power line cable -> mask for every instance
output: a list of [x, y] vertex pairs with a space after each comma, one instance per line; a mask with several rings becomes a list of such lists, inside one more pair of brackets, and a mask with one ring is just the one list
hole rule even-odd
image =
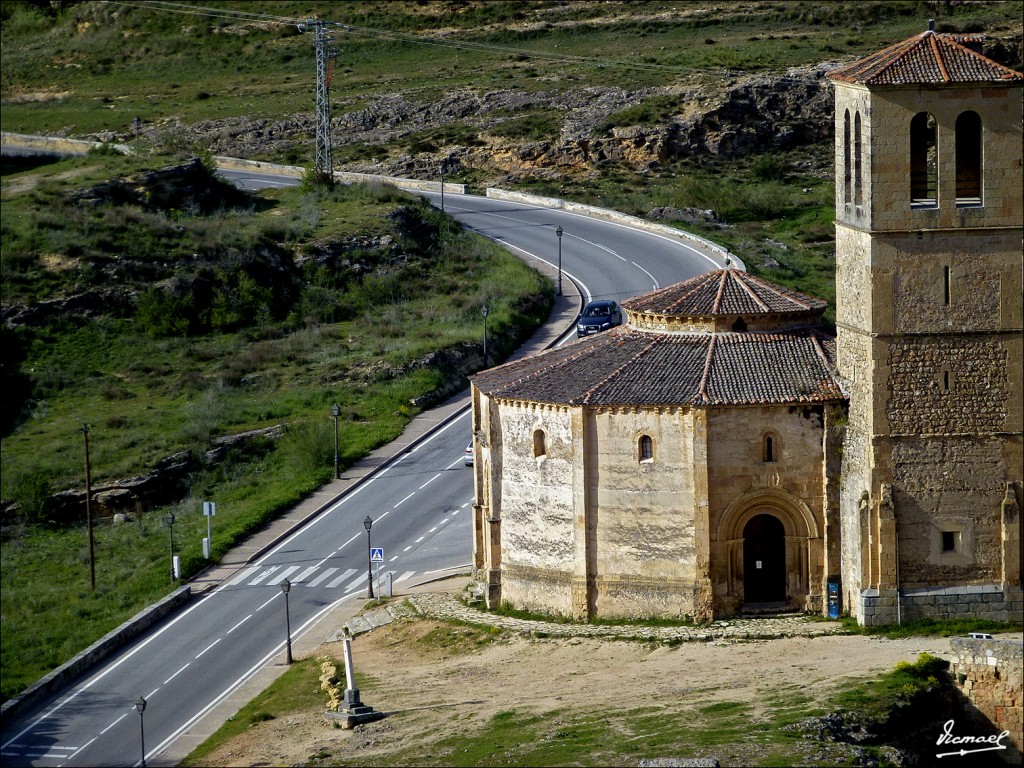
[[[749, 72], [721, 69], [682, 67], [646, 62], [635, 62], [541, 51], [463, 40], [436, 40], [424, 36], [372, 28], [326, 20], [317, 20], [324, 25], [333, 27], [355, 36], [426, 46], [489, 53], [500, 53], [544, 60], [602, 67], [620, 68], [694, 76], [703, 75], [728, 79], [756, 76]], [[103, 0], [108, 4], [238, 21], [269, 21], [298, 26], [306, 23], [305, 19], [228, 9], [157, 0], [146, 2], [132, 2], [128, 0]], [[774, 80], [791, 83], [820, 83], [820, 78], [787, 75], [771, 76]]]

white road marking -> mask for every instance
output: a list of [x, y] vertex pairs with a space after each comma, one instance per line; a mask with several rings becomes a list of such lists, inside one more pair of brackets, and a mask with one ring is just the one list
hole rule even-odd
[[166, 685], [172, 680], [179, 674], [183, 671], [190, 666], [191, 662], [184, 665], [178, 670], [170, 677], [164, 681], [164, 685]]
[[296, 565], [294, 566], [290, 566], [277, 575], [271, 580], [267, 582], [267, 586], [277, 585], [281, 583], [289, 576], [300, 568], [300, 566]]
[[252, 566], [244, 570], [234, 579], [228, 582], [227, 586], [231, 586], [239, 584], [247, 579], [260, 568], [258, 566]]
[[397, 560], [399, 556], [393, 556], [389, 561], [389, 562], [393, 562]]
[[437, 473], [432, 477], [421, 485], [417, 490], [421, 490], [439, 477], [441, 477], [443, 473]]
[[261, 573], [261, 574], [251, 581], [249, 583], [250, 586], [254, 586], [259, 584], [266, 579], [272, 574], [279, 569], [280, 566], [271, 566]]
[[126, 717], [127, 717], [129, 713], [125, 712], [104, 729], [99, 732], [99, 735], [104, 735]]
[[360, 587], [366, 584], [366, 575], [361, 575], [347, 585], [344, 590], [347, 592]]
[[399, 582], [404, 581], [412, 577], [417, 571], [408, 571], [399, 576], [395, 581], [396, 583]]
[[319, 565], [315, 565], [307, 568], [303, 571], [294, 579], [292, 581], [293, 584], [301, 583], [313, 573], [318, 569]]
[[230, 634], [239, 627], [251, 618], [253, 614], [250, 614], [244, 618], [234, 625], [226, 634]]
[[403, 552], [407, 552], [412, 549], [412, 545], [409, 545], [403, 549]]
[[320, 574], [312, 581], [306, 584], [307, 587], [315, 587], [335, 573], [339, 569], [331, 567], [327, 569]]
[[199, 658], [216, 645], [224, 638], [219, 638], [214, 641], [194, 657], [197, 659]]
[[254, 613], [258, 612], [275, 600], [281, 593], [276, 591], [275, 594], [258, 607]]
[[324, 586], [329, 589], [337, 587], [341, 582], [349, 577], [356, 572], [356, 569], [352, 569], [350, 568], [329, 583]]
[[[396, 508], [415, 495], [415, 492], [411, 492], [407, 496], [397, 503], [395, 504], [393, 508]], [[381, 518], [378, 518], [378, 522], [379, 520]]]

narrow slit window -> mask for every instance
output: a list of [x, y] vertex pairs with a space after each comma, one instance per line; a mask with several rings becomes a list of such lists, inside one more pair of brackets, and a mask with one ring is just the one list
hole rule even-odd
[[653, 461], [653, 441], [651, 437], [647, 435], [642, 435], [639, 440], [638, 452], [640, 461]]
[[859, 111], [855, 114], [854, 139], [854, 177], [853, 181], [855, 201], [855, 205], [859, 208], [862, 204], [863, 199], [862, 188], [862, 152], [861, 129], [861, 119]]
[[541, 457], [546, 456], [546, 452], [545, 435], [543, 430], [537, 429], [533, 434], [533, 440], [534, 456], [538, 458]]
[[910, 169], [911, 201], [912, 205], [923, 207], [932, 207], [937, 205], [937, 135], [935, 118], [929, 113], [922, 112], [915, 115], [910, 124]]
[[852, 200], [851, 188], [852, 184], [851, 161], [851, 123], [849, 110], [846, 110], [844, 116], [843, 139], [843, 202], [848, 205]]
[[948, 392], [950, 388], [950, 374], [948, 370], [944, 370], [942, 378], [943, 378], [943, 391]]
[[944, 305], [949, 305], [951, 300], [951, 267], [947, 265], [943, 267], [944, 276], [943, 295]]
[[963, 206], [981, 205], [982, 173], [982, 127], [980, 115], [973, 111], [965, 111], [958, 116], [955, 126], [956, 147], [955, 151], [956, 163], [956, 203]]
[[776, 461], [776, 450], [777, 450], [774, 437], [770, 435], [764, 437], [764, 445], [763, 458], [764, 462], [769, 463]]

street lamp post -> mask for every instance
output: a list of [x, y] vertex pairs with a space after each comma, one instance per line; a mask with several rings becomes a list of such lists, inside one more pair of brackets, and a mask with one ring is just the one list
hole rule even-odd
[[93, 526], [91, 510], [91, 475], [88, 434], [90, 425], [83, 423], [82, 430], [84, 437], [86, 488], [85, 502], [87, 521], [90, 576], [90, 589], [95, 592], [95, 567]]
[[175, 521], [175, 514], [172, 512], [162, 517], [162, 521], [169, 531], [170, 556], [171, 578], [172, 582], [176, 581], [176, 576], [174, 566], [174, 554], [173, 531], [173, 525]]
[[488, 308], [485, 304], [482, 308], [481, 312], [483, 320], [483, 364], [486, 369], [488, 362], [487, 339], [487, 324]]
[[341, 410], [338, 404], [334, 403], [332, 406], [332, 412], [334, 420], [335, 444], [334, 460], [335, 470], [335, 478], [339, 480], [340, 476], [339, 443], [338, 428], [338, 421]]
[[288, 598], [291, 582], [286, 578], [281, 584], [281, 589], [285, 599], [286, 631], [286, 660], [287, 664], [291, 665], [293, 660], [292, 655], [290, 628], [289, 599]]
[[141, 767], [146, 768], [146, 756], [144, 734], [144, 713], [147, 703], [145, 698], [141, 697], [135, 702], [135, 706], [140, 716], [140, 732], [141, 754]]
[[563, 233], [564, 231], [559, 224], [555, 232], [558, 239], [558, 276], [557, 295], [562, 296], [562, 245], [561, 247]]
[[368, 514], [363, 522], [367, 535], [368, 574], [368, 587], [367, 598], [373, 598], [374, 596], [372, 581], [371, 541], [370, 533], [373, 521]]

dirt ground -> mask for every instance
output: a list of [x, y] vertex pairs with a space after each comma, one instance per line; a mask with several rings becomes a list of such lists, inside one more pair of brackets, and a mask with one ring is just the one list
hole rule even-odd
[[[476, 643], [481, 633], [427, 619], [402, 620], [357, 637], [352, 644], [356, 672], [370, 677], [362, 692], [364, 703], [390, 715], [386, 719], [345, 731], [325, 720], [322, 707], [259, 723], [206, 758], [210, 766], [353, 764], [387, 762], [387, 755], [410, 754], [435, 755], [438, 741], [486, 725], [496, 713], [512, 710], [542, 714], [559, 711], [597, 711], [610, 706], [621, 711], [675, 700], [710, 704], [722, 699], [746, 702], [753, 706], [752, 721], [769, 706], [775, 692], [791, 691], [819, 702], [834, 692], [839, 678], [861, 678], [888, 670], [901, 661], [914, 661], [922, 651], [949, 659], [948, 638], [885, 639], [849, 636], [685, 643], [674, 647], [584, 638], [561, 639], [503, 635], [494, 640]], [[343, 659], [341, 642], [323, 643], [314, 655]], [[744, 764], [743, 751], [716, 755], [723, 765]]]

